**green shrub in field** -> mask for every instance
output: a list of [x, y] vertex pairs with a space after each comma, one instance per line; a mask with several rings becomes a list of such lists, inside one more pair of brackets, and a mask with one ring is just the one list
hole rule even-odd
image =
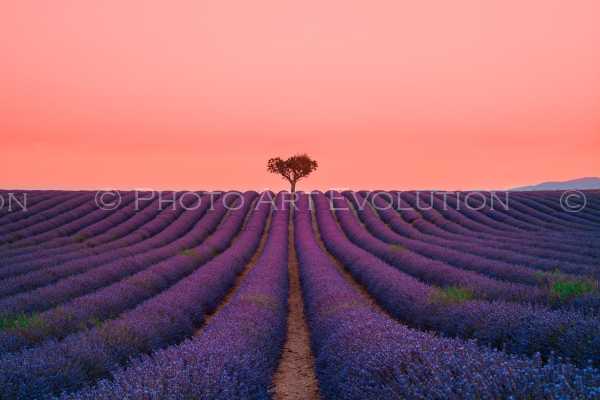
[[441, 288], [436, 291], [433, 296], [432, 300], [435, 302], [447, 304], [450, 303], [459, 303], [470, 300], [474, 298], [474, 294], [470, 289], [462, 287], [456, 286], [448, 286], [450, 287]]
[[198, 255], [195, 249], [183, 249], [179, 254], [183, 256], [194, 257]]
[[406, 251], [406, 247], [400, 244], [390, 244], [389, 247], [391, 251], [400, 252], [402, 252]]
[[557, 297], [561, 300], [565, 300], [580, 296], [593, 291], [598, 287], [593, 281], [586, 279], [578, 279], [576, 280], [560, 280], [555, 282], [551, 285], [550, 290], [553, 295]]
[[535, 273], [539, 285], [547, 289], [554, 299], [561, 301], [572, 299], [597, 290], [598, 288], [598, 281], [591, 278], [575, 276], [563, 273], [557, 268], [552, 271], [539, 271]]
[[29, 328], [33, 326], [41, 323], [39, 316], [35, 314], [31, 315], [23, 314], [18, 315], [0, 318], [0, 330], [23, 329]]
[[180, 255], [188, 257], [191, 257], [197, 260], [201, 260], [202, 258], [201, 254], [199, 253], [197, 249], [192, 248], [190, 249], [184, 249], [180, 251]]

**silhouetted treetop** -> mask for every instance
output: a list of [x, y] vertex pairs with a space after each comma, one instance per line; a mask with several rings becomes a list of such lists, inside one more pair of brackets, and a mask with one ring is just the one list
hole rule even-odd
[[291, 157], [286, 160], [284, 160], [278, 157], [269, 159], [268, 161], [267, 170], [272, 173], [278, 174], [290, 182], [291, 188], [291, 192], [294, 193], [297, 181], [307, 176], [318, 168], [318, 163], [305, 154], [299, 154]]

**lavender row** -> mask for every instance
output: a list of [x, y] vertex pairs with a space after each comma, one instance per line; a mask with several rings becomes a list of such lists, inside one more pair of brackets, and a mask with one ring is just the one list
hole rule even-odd
[[[519, 193], [511, 193], [511, 199], [517, 200], [513, 202], [511, 200], [511, 206], [509, 210], [500, 210], [500, 211], [517, 219], [530, 222], [530, 223], [552, 229], [556, 228], [557, 225], [563, 224], [563, 221], [534, 209], [519, 201]], [[531, 195], [534, 196], [540, 196], [539, 192]]]
[[5, 207], [0, 207], [0, 224], [5, 224], [13, 222], [18, 219], [23, 218], [27, 216], [27, 210], [31, 210], [35, 207], [39, 209], [42, 203], [53, 197], [53, 192], [49, 191], [42, 191], [38, 192], [34, 191], [21, 191], [1, 190], [0, 195], [5, 201]]
[[13, 250], [4, 253], [4, 264], [13, 263], [21, 258], [26, 259], [27, 257], [31, 258], [32, 254], [38, 252], [42, 255], [44, 251], [52, 250], [56, 251], [59, 247], [68, 246], [74, 246], [83, 247], [83, 238], [90, 238], [100, 234], [134, 216], [136, 211], [144, 207], [140, 207], [136, 210], [134, 198], [133, 194], [128, 193], [124, 195], [120, 206], [112, 210], [97, 209], [80, 218], [69, 223], [77, 228], [74, 232], [67, 232], [68, 227], [62, 227], [57, 229], [60, 233], [49, 231], [42, 234], [38, 237], [29, 238], [29, 244], [24, 244], [18, 247], [13, 247]]
[[98, 208], [90, 194], [87, 193], [72, 200], [72, 207], [65, 207], [65, 202], [60, 206], [61, 212], [46, 219], [42, 220], [13, 232], [9, 235], [4, 235], [10, 243], [10, 249], [7, 254], [18, 250], [18, 248], [28, 246], [37, 243], [38, 236], [43, 240], [45, 235], [55, 235], [59, 236], [63, 234], [63, 226], [65, 235], [73, 228], [71, 224], [81, 218], [88, 216], [92, 213], [102, 211]]
[[[593, 236], [581, 233], [584, 231], [571, 229], [559, 231], [555, 226], [547, 226], [538, 224], [539, 227], [536, 236], [531, 235], [524, 238], [529, 243], [542, 250], [538, 251], [537, 255], [541, 256], [546, 252], [557, 258], [574, 256], [574, 260], [579, 260], [582, 262], [592, 262], [596, 260], [599, 253], [595, 248], [597, 244]], [[514, 199], [510, 201], [511, 207], [509, 211], [514, 212], [517, 203]], [[573, 255], [572, 252], [579, 252], [583, 249], [590, 254], [586, 256], [579, 254]], [[509, 239], [511, 243], [518, 246], [521, 242], [517, 239]], [[526, 218], [526, 215], [521, 213], [519, 216], [520, 220]], [[497, 215], [501, 215], [497, 208], [493, 211]], [[493, 210], [488, 210], [489, 214]], [[565, 252], [563, 257], [561, 252]]]
[[[510, 252], [488, 249], [469, 242], [456, 242], [442, 241], [434, 237], [423, 237], [418, 241], [403, 238], [390, 230], [376, 217], [370, 207], [363, 202], [358, 213], [371, 231], [379, 238], [392, 243], [400, 243], [400, 247], [393, 245], [387, 250], [380, 244], [374, 244], [380, 247], [378, 255], [382, 256], [388, 262], [395, 264], [398, 251], [402, 252], [406, 248], [412, 249], [424, 256], [448, 263], [464, 269], [475, 270], [490, 276], [520, 283], [538, 284], [544, 288], [544, 294], [538, 289], [531, 289], [537, 293], [536, 298], [538, 303], [547, 303], [555, 308], [572, 308], [590, 315], [597, 315], [600, 308], [600, 295], [597, 290], [589, 293], [577, 296], [559, 296], [550, 290], [557, 282], [577, 282], [582, 279], [576, 275], [558, 274], [554, 271], [556, 264], [552, 263], [546, 264], [530, 257], [516, 255]], [[378, 203], [380, 199], [376, 197], [371, 199], [379, 206], [381, 216], [393, 226], [398, 223], [401, 228], [405, 226], [397, 221], [399, 217], [395, 210], [385, 209], [385, 204]], [[483, 260], [477, 260], [468, 254], [476, 254], [513, 262], [516, 258], [525, 264], [535, 266], [538, 270]], [[561, 264], [561, 269], [590, 276], [597, 275], [599, 270], [570, 264]], [[363, 198], [359, 195], [346, 193], [347, 197], [357, 204]], [[446, 281], [449, 276], [437, 277], [441, 281]], [[586, 277], [586, 282], [593, 286], [593, 281]], [[436, 274], [431, 271], [425, 271], [426, 275]], [[387, 256], [381, 252], [392, 253]], [[552, 273], [543, 274], [544, 270]], [[473, 280], [470, 285], [476, 285]], [[444, 249], [441, 245], [448, 246]], [[529, 301], [534, 301], [533, 296]], [[455, 252], [452, 248], [459, 250]]]
[[102, 381], [96, 386], [71, 395], [64, 396], [62, 400], [91, 399], [95, 400], [125, 398], [130, 400], [200, 398], [208, 400], [270, 399], [270, 386], [285, 337], [286, 325], [288, 281], [287, 270], [288, 221], [289, 213], [285, 208], [274, 212], [267, 243], [262, 254], [254, 267], [247, 275], [234, 296], [216, 315], [199, 335], [180, 344], [132, 361], [128, 367], [112, 373], [111, 380]]
[[[585, 210], [590, 212], [594, 214], [597, 218], [600, 217], [600, 189], [585, 190], [583, 192], [586, 196], [587, 201]], [[544, 192], [544, 195], [550, 198], [554, 199], [554, 201], [559, 200], [563, 193], [559, 193], [550, 191], [551, 192]]]
[[[396, 249], [372, 236], [364, 229], [348, 207], [348, 203], [337, 195], [332, 201], [336, 216], [345, 234], [353, 243], [380, 258], [372, 257], [373, 262], [378, 262], [383, 264], [379, 259], [383, 260], [399, 269], [428, 283], [444, 287], [455, 286], [469, 289], [476, 297], [484, 299], [500, 299], [510, 301], [518, 301], [536, 303], [546, 303], [548, 299], [545, 291], [526, 285], [498, 281], [473, 272], [455, 268], [443, 262], [432, 260], [413, 252], [407, 248]], [[331, 202], [322, 194], [313, 194], [317, 215], [322, 216], [329, 212]]]
[[[550, 243], [558, 248], [563, 248], [568, 251], [572, 250], [574, 246], [581, 247], [580, 238], [565, 239], [562, 231], [557, 233], [548, 230], [537, 232], [530, 232], [516, 233], [504, 232], [490, 228], [482, 223], [472, 220], [467, 214], [474, 215], [478, 215], [475, 211], [471, 210], [466, 207], [461, 207], [459, 211], [453, 209], [453, 207], [445, 207], [443, 201], [434, 196], [426, 199], [427, 201], [431, 200], [431, 204], [437, 212], [459, 226], [466, 228], [470, 234], [484, 235], [486, 238], [507, 240], [518, 244], [520, 240], [524, 239], [531, 243], [536, 243], [542, 247], [550, 248]], [[407, 200], [411, 201], [410, 192]], [[587, 235], [584, 237], [588, 238], [591, 236]]]
[[[195, 213], [188, 213], [188, 220], [184, 222], [180, 217], [184, 208], [170, 209], [165, 211], [120, 239], [97, 248], [91, 248], [86, 251], [77, 253], [80, 257], [72, 257], [73, 253], [66, 253], [61, 256], [42, 258], [34, 261], [8, 266], [0, 269], [0, 276], [6, 279], [0, 285], [0, 294], [5, 295], [13, 289], [13, 294], [21, 290], [32, 289], [43, 284], [48, 284], [55, 280], [83, 270], [88, 270], [98, 265], [115, 260], [119, 258], [141, 253], [166, 244], [177, 239], [175, 230], [190, 229], [191, 224], [204, 214], [206, 207], [198, 209]], [[148, 221], [147, 213], [141, 212], [133, 219], [135, 227], [141, 221]], [[130, 231], [130, 227], [126, 227], [126, 231]], [[186, 232], [181, 230], [180, 234]]]
[[7, 234], [13, 231], [20, 229], [21, 226], [27, 226], [31, 219], [35, 221], [43, 220], [45, 218], [34, 217], [39, 214], [52, 215], [52, 209], [68, 200], [84, 194], [84, 192], [59, 192], [44, 200], [29, 207], [28, 206], [26, 211], [18, 212], [14, 212], [7, 215], [0, 221], [3, 227], [0, 231], [0, 235]]
[[[73, 332], [115, 316], [166, 289], [227, 248], [239, 232], [251, 206], [249, 201], [245, 201], [238, 210], [233, 211], [230, 217], [221, 225], [217, 231], [196, 247], [188, 250], [187, 255], [176, 255], [134, 274], [127, 278], [92, 293], [75, 299], [58, 307], [37, 315], [28, 326], [11, 329], [0, 332], [0, 353], [11, 352], [34, 345], [50, 337], [61, 338]], [[244, 200], [250, 200], [251, 194]]]
[[[400, 249], [405, 247], [421, 255], [438, 261], [442, 261], [454, 266], [464, 269], [473, 270], [496, 278], [524, 284], [537, 285], [540, 281], [536, 270], [500, 261], [492, 260], [466, 252], [453, 250], [450, 246], [442, 247], [446, 242], [434, 237], [423, 235], [417, 235], [418, 240], [399, 235], [386, 225], [383, 220], [398, 224], [399, 216], [394, 210], [386, 209], [383, 199], [376, 197], [373, 201], [383, 219], [379, 219], [368, 203], [358, 203], [365, 200], [361, 195], [352, 196], [348, 193], [344, 193], [345, 197], [353, 204], [357, 214], [368, 230], [377, 238], [390, 244], [400, 246]], [[358, 208], [359, 204], [364, 205]]]
[[[569, 365], [552, 363], [543, 364], [538, 356], [530, 359], [509, 355], [457, 339], [440, 338], [430, 334], [409, 329], [373, 309], [360, 293], [353, 289], [337, 271], [335, 266], [319, 247], [311, 227], [311, 218], [305, 196], [295, 218], [296, 246], [301, 268], [301, 279], [320, 388], [323, 399], [348, 400], [400, 398], [409, 399], [459, 399], [526, 398], [560, 399], [569, 398], [591, 399], [599, 394], [600, 377], [597, 370], [579, 369]], [[407, 278], [399, 293], [413, 293], [396, 305], [408, 319], [418, 319], [419, 315], [412, 302], [423, 294], [416, 279]], [[370, 288], [382, 290], [389, 284], [384, 279], [380, 286]], [[389, 268], [395, 276], [387, 278], [393, 282], [398, 273], [395, 269]]]
[[[590, 215], [594, 217], [596, 221], [600, 224], [600, 192], [597, 188], [596, 190], [586, 190], [582, 191], [586, 198], [586, 207], [582, 211], [581, 216], [585, 216]], [[555, 204], [560, 204], [560, 198], [564, 196], [564, 192], [556, 191], [541, 191], [539, 197], [547, 201], [551, 201]]]
[[[132, 213], [131, 217], [119, 224], [108, 225], [115, 220], [109, 217], [104, 221], [100, 221], [99, 224], [110, 227], [107, 231], [98, 235], [93, 235], [88, 232], [78, 232], [75, 236], [63, 239], [64, 245], [58, 244], [55, 248], [33, 251], [25, 248], [25, 254], [5, 260], [6, 267], [0, 269], [0, 274], [4, 276], [22, 274], [43, 267], [55, 266], [64, 262], [97, 255], [110, 250], [126, 247], [146, 239], [157, 233], [157, 227], [164, 227], [159, 213], [158, 204], [154, 204], [141, 208], [139, 212], [132, 209], [123, 209], [124, 214]], [[162, 214], [169, 212], [173, 215], [182, 213], [186, 205], [183, 199], [182, 204], [177, 207], [163, 210]], [[38, 249], [41, 246], [33, 246]]]
[[123, 202], [120, 206], [113, 210], [104, 210], [97, 207], [94, 202], [85, 203], [81, 206], [73, 210], [64, 213], [57, 217], [40, 224], [35, 225], [35, 230], [28, 228], [17, 233], [24, 238], [11, 245], [12, 250], [4, 252], [4, 260], [3, 265], [7, 265], [11, 263], [11, 258], [28, 253], [34, 248], [40, 249], [40, 248], [56, 246], [57, 242], [72, 240], [71, 236], [84, 229], [88, 228], [92, 225], [98, 222], [109, 218], [128, 205], [133, 202], [133, 195], [127, 193], [123, 198]]
[[[72, 236], [60, 238], [19, 249], [17, 253], [11, 256], [5, 255], [3, 265], [9, 265], [13, 267], [37, 260], [51, 258], [53, 263], [58, 258], [62, 260], [76, 259], [78, 253], [89, 254], [91, 249], [106, 243], [122, 238], [137, 228], [140, 223], [146, 222], [157, 215], [159, 211], [158, 200], [152, 203], [139, 202], [139, 207], [124, 207], [113, 214], [77, 232]], [[95, 254], [100, 249], [94, 249]], [[71, 255], [70, 259], [67, 255]]]
[[[358, 194], [345, 193], [346, 198], [353, 203], [360, 218], [367, 228], [375, 237], [388, 243], [403, 246], [426, 257], [445, 262], [459, 268], [476, 271], [497, 279], [532, 285], [547, 285], [551, 283], [554, 275], [540, 273], [544, 271], [553, 271], [556, 267], [557, 263], [512, 252], [485, 247], [467, 240], [461, 242], [448, 240], [425, 234], [414, 234], [410, 233], [413, 238], [406, 237], [396, 232], [386, 225], [384, 221], [399, 232], [406, 232], [406, 224], [394, 210], [388, 208], [384, 200], [378, 197], [371, 198], [382, 219], [378, 218], [371, 207], [365, 202], [363, 197]], [[586, 273], [591, 275], [595, 270], [584, 266], [567, 264], [567, 268], [575, 269], [577, 273]], [[560, 275], [566, 279], [578, 279], [576, 276]]]
[[48, 285], [60, 279], [73, 275], [92, 270], [101, 265], [140, 256], [147, 252], [166, 246], [175, 241], [182, 235], [186, 234], [203, 215], [208, 207], [202, 207], [197, 210], [184, 210], [180, 208], [173, 210], [169, 209], [162, 213], [156, 218], [117, 242], [121, 248], [104, 247], [101, 251], [91, 250], [89, 256], [62, 263], [60, 258], [56, 259], [40, 260], [34, 263], [3, 268], [0, 272], [3, 276], [11, 274], [15, 276], [0, 283], [0, 296], [4, 296], [34, 289], [41, 286]]
[[[552, 224], [541, 229], [538, 226], [538, 231], [523, 238], [529, 243], [536, 243], [543, 249], [539, 249], [537, 255], [543, 256], [545, 252], [552, 253], [555, 257], [558, 253], [554, 247], [573, 253], [577, 253], [582, 248], [594, 248], [598, 243], [597, 237], [591, 228], [573, 224], [569, 225], [565, 223], [564, 225]], [[510, 204], [510, 208], [515, 208], [519, 206], [519, 202], [515, 197], [511, 197]], [[470, 211], [472, 214], [481, 218], [488, 218], [483, 211], [478, 212]], [[468, 211], [460, 211], [464, 215]], [[582, 258], [578, 254], [575, 258]], [[485, 206], [484, 210], [490, 207]]]
[[484, 344], [505, 349], [510, 352], [532, 355], [538, 352], [547, 357], [554, 353], [581, 365], [591, 362], [596, 366], [600, 365], [600, 337], [596, 334], [600, 329], [600, 320], [586, 317], [575, 311], [554, 311], [526, 304], [464, 300], [445, 297], [445, 293], [425, 284], [389, 265], [349, 241], [329, 210], [322, 205], [328, 200], [322, 196], [315, 196], [317, 221], [325, 246], [390, 314], [401, 320], [418, 328], [435, 330], [448, 335], [475, 339]]
[[94, 204], [92, 194], [85, 192], [80, 194], [74, 195], [48, 210], [33, 214], [27, 218], [10, 224], [3, 225], [0, 229], [0, 244], [9, 244], [11, 247], [17, 245], [19, 241], [27, 237], [22, 233], [27, 230], [35, 233], [40, 226], [47, 230], [52, 228], [49, 224], [55, 219], [59, 220], [63, 219], [65, 214], [80, 207], [84, 208]]
[[[57, 253], [64, 247], [58, 248], [56, 246], [68, 246], [74, 249], [84, 249], [90, 247], [96, 247], [103, 243], [113, 241], [126, 235], [142, 222], [147, 222], [150, 216], [154, 216], [167, 209], [184, 209], [200, 208], [202, 201], [208, 199], [200, 197], [206, 192], [162, 192], [162, 197], [155, 199], [138, 195], [134, 196], [136, 200], [125, 207], [121, 207], [116, 213], [100, 220], [96, 223], [79, 231], [72, 237], [57, 239], [53, 243], [46, 242], [15, 250], [19, 254], [14, 261], [30, 259], [46, 253], [42, 252], [37, 254], [36, 250], [49, 248], [47, 255]], [[172, 198], [172, 203], [167, 207], [163, 205], [165, 196]], [[213, 192], [210, 197], [213, 201], [218, 197], [219, 193]], [[12, 262], [14, 259], [5, 259], [6, 262]], [[139, 214], [146, 214], [146, 217], [139, 217]], [[121, 205], [126, 203], [124, 196]]]
[[483, 231], [492, 234], [507, 235], [505, 236], [516, 235], [535, 235], [538, 228], [534, 226], [525, 226], [522, 224], [507, 224], [488, 217], [479, 210], [472, 209], [476, 205], [485, 209], [486, 204], [477, 204], [478, 198], [469, 197], [468, 203], [464, 200], [463, 196], [467, 196], [470, 192], [445, 192], [443, 193], [435, 193], [433, 197], [434, 202], [442, 201], [444, 205], [447, 205], [451, 213], [463, 215], [464, 219], [459, 220], [464, 224], [467, 223], [472, 230]]
[[[562, 212], [557, 214], [553, 222], [550, 226], [552, 229], [558, 232], [563, 232], [566, 230], [577, 230], [582, 235], [588, 235], [590, 234], [589, 230], [594, 228], [586, 223], [582, 224], [568, 218], [572, 217], [562, 209]], [[495, 226], [510, 226], [510, 225], [492, 221], [479, 210], [475, 210], [470, 207], [465, 207], [466, 204], [463, 198], [473, 192], [463, 192], [464, 196], [450, 196], [450, 200], [461, 204], [460, 212], [471, 219], [483, 224], [488, 225], [495, 224]], [[518, 194], [509, 196], [509, 205], [519, 204], [523, 204], [523, 200]], [[473, 205], [477, 207], [477, 200], [473, 201]], [[556, 214], [546, 212], [545, 214], [549, 215]]]
[[[530, 224], [546, 230], [550, 230], [559, 233], [567, 230], [574, 231], [580, 231], [579, 235], [583, 237], [591, 233], [585, 231], [591, 227], [589, 225], [576, 223], [561, 218], [554, 213], [543, 212], [536, 208], [532, 208], [527, 202], [527, 200], [520, 197], [519, 193], [511, 193], [509, 206], [508, 209], [499, 208], [498, 211], [517, 220], [521, 220]], [[532, 196], [539, 197], [537, 193]]]
[[[579, 245], [578, 241], [583, 240], [591, 242], [597, 241], [594, 230], [598, 229], [589, 225], [576, 223], [559, 218], [555, 218], [554, 222], [548, 223], [542, 230], [537, 224], [537, 231], [532, 235], [543, 240], [547, 238], [560, 242], [566, 239], [566, 242], [571, 245]], [[524, 206], [522, 201], [516, 196], [511, 196], [509, 204], [508, 211], [514, 208], [519, 207], [526, 210], [531, 214], [534, 209]], [[460, 214], [468, 216], [467, 212], [471, 212], [471, 218], [473, 219], [478, 217], [482, 224], [485, 224], [490, 218], [484, 215], [484, 213], [462, 208]], [[569, 213], [563, 211], [560, 213], [544, 213], [547, 217], [553, 214], [561, 214], [569, 216]], [[525, 237], [529, 238], [529, 234]], [[487, 205], [484, 209], [488, 208]]]
[[95, 328], [71, 335], [60, 341], [49, 341], [37, 347], [4, 355], [0, 360], [0, 391], [5, 399], [46, 399], [63, 391], [72, 392], [107, 376], [110, 372], [127, 363], [131, 357], [157, 350], [179, 342], [192, 334], [203, 321], [206, 313], [214, 309], [223, 298], [258, 247], [270, 208], [270, 204], [261, 204], [253, 213], [236, 241], [225, 251], [170, 288], [117, 318], [106, 322]]
[[[473, 232], [452, 221], [445, 218], [434, 209], [429, 209], [422, 206], [420, 210], [424, 218], [435, 226], [442, 228], [442, 231], [435, 230], [434, 234], [451, 239], [456, 238], [456, 235], [467, 237], [486, 245], [494, 245], [505, 249], [515, 246], [521, 246], [525, 254], [533, 252], [542, 257], [546, 256], [546, 252], [551, 252], [553, 258], [562, 257], [573, 257], [574, 250], [587, 256], [582, 262], [589, 261], [596, 258], [598, 250], [590, 247], [573, 246], [575, 245], [554, 242], [550, 244], [547, 240], [542, 242], [533, 240], [531, 237], [518, 239], [516, 238], [500, 237], [479, 232]], [[410, 197], [410, 193], [402, 193], [402, 199], [410, 206], [416, 206], [415, 199]], [[527, 240], [528, 248], [522, 246], [523, 240]], [[419, 222], [419, 219], [413, 219], [412, 222]], [[574, 257], [578, 259], [577, 253]], [[392, 196], [392, 201], [393, 199], [397, 196]]]
[[[499, 213], [495, 208], [493, 209], [487, 204], [490, 194], [485, 193], [470, 198], [474, 199], [473, 206], [486, 216], [506, 224], [521, 226], [525, 225], [539, 229], [541, 224], [544, 229], [550, 229], [554, 231], [564, 231], [565, 229], [572, 230], [580, 230], [583, 235], [585, 231], [593, 229], [595, 227], [587, 224], [574, 224], [569, 221], [565, 221], [561, 219], [557, 219], [553, 222], [549, 222], [545, 220], [530, 217], [525, 220], [518, 219], [508, 214]], [[510, 199], [509, 207], [513, 205], [523, 205], [519, 198], [518, 194], [511, 194]], [[534, 220], [536, 222], [526, 222], [528, 221]], [[528, 215], [532, 214], [530, 209]]]
[[[499, 230], [503, 229], [509, 231], [512, 225], [496, 221], [488, 217], [479, 210], [474, 210], [473, 207], [468, 207], [464, 200], [464, 197], [450, 195], [445, 198], [449, 203], [450, 207], [458, 208], [460, 213], [471, 220], [482, 225], [495, 228]], [[577, 230], [581, 234], [589, 234], [586, 230], [590, 227], [561, 219], [559, 219], [556, 224], [553, 225], [553, 229], [559, 232], [563, 232], [566, 230]], [[518, 202], [516, 196], [511, 196], [509, 205]], [[473, 205], [480, 209], [481, 205], [477, 205], [477, 200], [473, 201]], [[471, 192], [467, 192], [463, 195], [467, 196]], [[486, 208], [485, 204], [482, 209]]]
[[[420, 193], [421, 196], [411, 192], [401, 193], [406, 199], [409, 204], [416, 206], [421, 206], [418, 208], [431, 207], [446, 219], [461, 227], [471, 234], [476, 233], [482, 233], [490, 235], [511, 237], [511, 232], [501, 230], [492, 228], [472, 220], [455, 209], [447, 205], [434, 195], [424, 196]], [[519, 235], [519, 232], [512, 232], [512, 235]], [[522, 232], [525, 233], [532, 234], [528, 232]]]
[[[196, 246], [217, 228], [227, 211], [226, 202], [219, 202], [214, 210], [207, 212], [204, 217], [198, 220], [202, 215], [202, 210], [191, 211], [184, 213], [172, 224], [159, 235], [150, 240], [113, 253], [105, 253], [97, 258], [103, 260], [112, 256], [111, 261], [98, 267], [90, 267], [90, 261], [68, 263], [52, 269], [21, 276], [16, 279], [21, 286], [29, 287], [57, 279], [56, 276], [60, 273], [62, 277], [68, 277], [50, 285], [0, 300], [0, 312], [11, 316], [18, 313], [40, 311], [44, 310], [61, 303], [69, 299], [92, 291], [137, 272], [168, 258], [192, 246]], [[18, 280], [18, 278], [28, 278], [29, 280]], [[248, 195], [257, 195], [253, 193]]]
[[[489, 218], [499, 223], [520, 228], [523, 230], [530, 231], [534, 234], [542, 229], [549, 228], [553, 229], [557, 226], [545, 223], [538, 219], [532, 217], [518, 218], [505, 212], [500, 212], [500, 210], [505, 211], [503, 207], [496, 207], [497, 198], [498, 198], [497, 194], [489, 192], [477, 192], [477, 195], [469, 197], [469, 205], [475, 208]], [[459, 192], [453, 193], [451, 192], [444, 195], [458, 197], [462, 195], [468, 195], [463, 192]], [[510, 202], [511, 196], [507, 200], [507, 207], [510, 207]]]
[[579, 212], [575, 213], [567, 213], [561, 206], [560, 198], [553, 201], [549, 201], [542, 195], [537, 195], [533, 196], [530, 194], [525, 195], [517, 193], [515, 197], [519, 199], [524, 204], [532, 209], [561, 220], [569, 222], [573, 226], [586, 226], [597, 230], [600, 223], [600, 220], [597, 215], [587, 212], [584, 207], [580, 212], [586, 214], [585, 218]]
[[[595, 271], [594, 265], [597, 259], [593, 254], [595, 250], [584, 256], [581, 248], [570, 246], [562, 246], [548, 245], [554, 249], [548, 249], [531, 239], [509, 240], [505, 238], [497, 238], [491, 240], [457, 232], [449, 235], [440, 234], [439, 231], [429, 230], [428, 232], [441, 238], [458, 242], [454, 247], [458, 250], [470, 251], [482, 256], [502, 261], [521, 263], [538, 266], [543, 269], [547, 270], [559, 268], [565, 272], [590, 274]], [[467, 242], [472, 246], [468, 250], [463, 247]]]
[[[473, 236], [480, 235], [489, 239], [494, 239], [503, 238], [512, 242], [525, 238], [529, 240], [547, 240], [548, 236], [556, 238], [561, 238], [563, 234], [559, 233], [549, 232], [549, 230], [529, 232], [522, 231], [524, 233], [500, 231], [492, 229], [482, 224], [471, 220], [460, 212], [449, 206], [445, 205], [443, 201], [435, 196], [419, 196], [415, 193], [411, 192], [402, 192], [402, 197], [410, 206], [418, 208], [421, 211], [430, 210], [437, 214], [450, 223], [450, 225], [446, 225], [446, 229], [451, 227], [454, 232]], [[578, 245], [576, 239], [569, 239], [565, 246]], [[514, 201], [508, 209], [511, 210], [515, 202]], [[461, 207], [461, 212], [466, 207]], [[539, 244], [544, 245], [543, 241]], [[498, 209], [503, 208], [499, 206]]]

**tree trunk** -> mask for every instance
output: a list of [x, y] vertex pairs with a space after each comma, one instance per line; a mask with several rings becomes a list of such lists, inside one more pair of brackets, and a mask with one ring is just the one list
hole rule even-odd
[[290, 182], [291, 184], [291, 193], [295, 193], [296, 181], [292, 181]]

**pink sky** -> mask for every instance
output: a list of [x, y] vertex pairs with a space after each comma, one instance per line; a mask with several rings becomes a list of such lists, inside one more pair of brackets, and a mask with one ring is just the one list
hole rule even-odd
[[0, 188], [65, 188], [282, 189], [286, 182], [265, 172], [266, 159], [306, 151], [320, 162], [320, 169], [298, 187], [302, 189], [322, 188], [432, 188], [439, 189], [504, 188], [541, 181], [600, 175], [600, 2], [574, 0], [336, 1], [111, 1], [22, 0], [0, 2], [0, 130], [2, 137]]

